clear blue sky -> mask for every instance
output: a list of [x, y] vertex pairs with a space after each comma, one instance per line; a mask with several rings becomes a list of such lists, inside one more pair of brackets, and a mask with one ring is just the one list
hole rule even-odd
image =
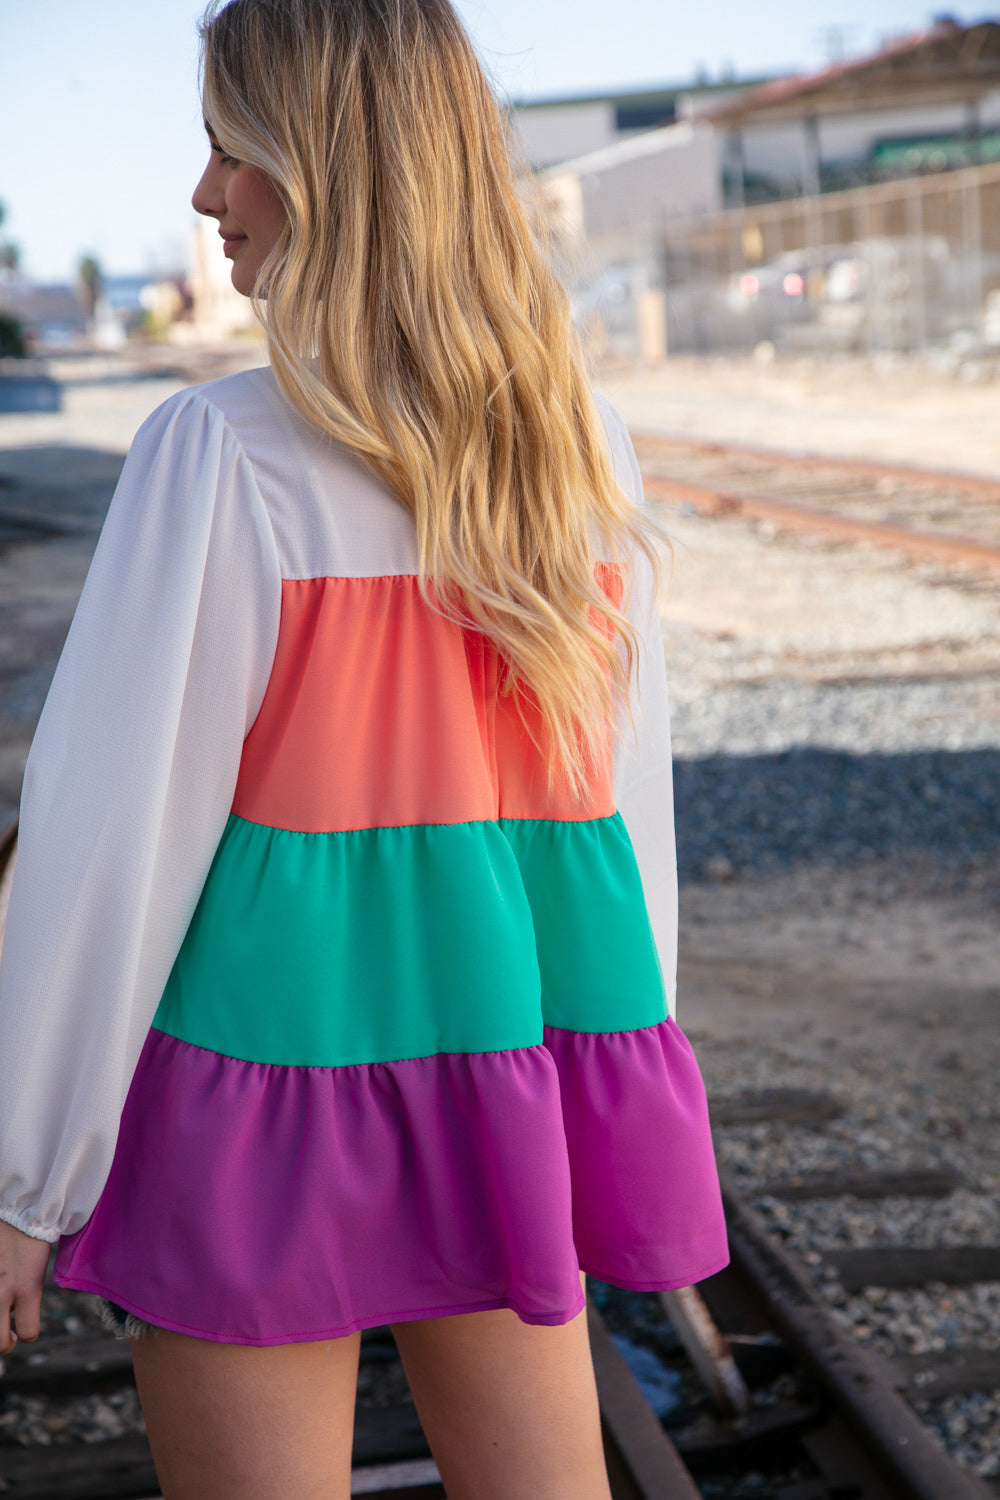
[[[0, 196], [9, 216], [2, 232], [19, 242], [26, 271], [41, 278], [69, 278], [81, 254], [94, 252], [110, 272], [124, 273], [183, 263], [191, 219], [189, 196], [201, 169], [204, 147], [195, 82], [199, 0], [0, 0]], [[923, 28], [942, 7], [912, 0], [673, 0], [460, 0], [457, 5], [499, 89], [516, 98], [593, 91], [608, 87], [687, 81], [702, 67], [714, 78], [727, 66], [741, 75], [818, 68], [828, 55], [833, 27], [851, 55], [868, 52], [886, 37]], [[969, 22], [988, 14], [978, 5], [948, 7], [958, 20]]]

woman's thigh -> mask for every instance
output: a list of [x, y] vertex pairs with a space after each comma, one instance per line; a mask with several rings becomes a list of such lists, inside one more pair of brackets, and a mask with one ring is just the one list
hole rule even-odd
[[399, 1324], [392, 1327], [420, 1417], [450, 1500], [610, 1500], [602, 1447], [599, 1413], [585, 1314], [560, 1327], [528, 1326], [510, 1311], [494, 1311]]
[[332, 1341], [259, 1348], [202, 1341], [158, 1329], [130, 1342], [140, 1397], [164, 1500], [327, 1500], [346, 1500], [349, 1490], [359, 1335]]

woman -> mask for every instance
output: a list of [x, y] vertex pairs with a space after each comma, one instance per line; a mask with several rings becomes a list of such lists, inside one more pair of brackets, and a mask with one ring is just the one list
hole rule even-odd
[[29, 760], [1, 988], [0, 1284], [20, 1338], [34, 1339], [47, 1243], [59, 1239], [56, 1281], [99, 1294], [128, 1331], [155, 1458], [166, 1497], [346, 1496], [359, 1329], [390, 1322], [451, 1500], [607, 1498], [579, 1272], [649, 1290], [694, 1282], [726, 1263], [725, 1240], [700, 1075], [668, 1010], [675, 957], [675, 883], [666, 692], [655, 602], [655, 554], [633, 453], [620, 418], [590, 396], [562, 294], [531, 240], [510, 173], [499, 114], [448, 0], [231, 0], [204, 20], [204, 109], [212, 153], [193, 206], [218, 222], [236, 289], [258, 299], [272, 365], [176, 395], [144, 423], [126, 463]]

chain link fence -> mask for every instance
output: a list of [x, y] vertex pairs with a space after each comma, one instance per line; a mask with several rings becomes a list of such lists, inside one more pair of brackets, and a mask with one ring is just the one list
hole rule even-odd
[[586, 255], [564, 256], [563, 270], [570, 286], [578, 325], [593, 353], [656, 359], [667, 353], [711, 354], [773, 348], [777, 353], [910, 353], [931, 350], [1000, 355], [1000, 164], [987, 164], [803, 198], [789, 199], [684, 221], [665, 222], [637, 236], [608, 235], [588, 245]]

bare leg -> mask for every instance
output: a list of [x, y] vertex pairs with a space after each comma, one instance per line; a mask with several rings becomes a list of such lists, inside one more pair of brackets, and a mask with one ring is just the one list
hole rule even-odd
[[399, 1324], [392, 1327], [422, 1423], [450, 1500], [611, 1500], [604, 1462], [597, 1397], [584, 1313], [560, 1327], [528, 1326], [511, 1311], [501, 1310]]
[[349, 1492], [359, 1335], [332, 1341], [261, 1348], [209, 1342], [159, 1330], [131, 1342], [136, 1378], [164, 1500], [325, 1500], [346, 1500]]

